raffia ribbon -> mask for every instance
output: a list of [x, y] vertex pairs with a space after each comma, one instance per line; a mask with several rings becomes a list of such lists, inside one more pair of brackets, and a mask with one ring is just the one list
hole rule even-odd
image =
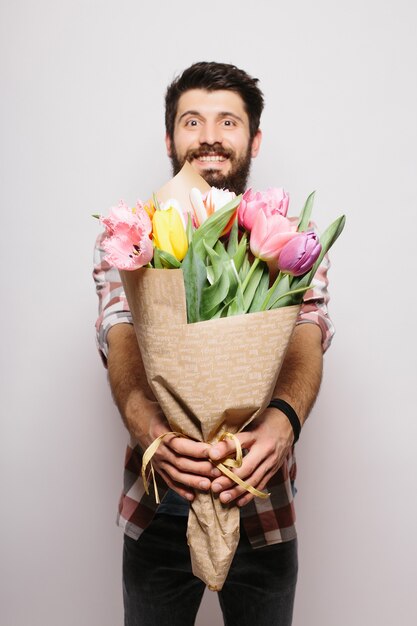
[[[237, 484], [255, 496], [264, 499], [269, 497], [271, 493], [263, 492], [255, 488], [232, 472], [229, 468], [239, 468], [242, 464], [243, 455], [241, 445], [239, 439], [232, 433], [228, 432], [224, 432], [218, 441], [221, 441], [227, 438], [234, 441], [236, 448], [236, 458], [228, 458], [223, 461], [217, 463], [209, 458], [210, 462], [225, 475]], [[146, 476], [146, 469], [150, 464], [150, 474], [152, 477], [156, 503], [160, 505], [160, 500], [153, 466], [151, 460], [158, 448], [164, 438], [169, 435], [191, 439], [189, 436], [179, 432], [171, 431], [159, 436], [150, 444], [143, 454], [142, 465], [142, 478], [144, 485], [145, 491], [149, 496], [149, 474]]]

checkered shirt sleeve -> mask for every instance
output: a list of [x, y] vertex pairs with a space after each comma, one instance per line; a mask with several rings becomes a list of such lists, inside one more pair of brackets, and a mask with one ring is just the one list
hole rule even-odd
[[104, 232], [97, 237], [94, 253], [94, 263], [93, 276], [99, 301], [99, 315], [95, 324], [96, 332], [96, 343], [104, 364], [107, 365], [108, 350], [107, 335], [111, 327], [120, 323], [127, 323], [132, 324], [132, 318], [123, 288], [118, 270], [109, 264], [105, 259], [106, 253], [102, 246], [105, 236]]
[[330, 267], [330, 260], [326, 254], [315, 275], [312, 284], [312, 288], [305, 293], [299, 315], [297, 320], [297, 324], [308, 323], [315, 323], [320, 327], [322, 334], [322, 343], [323, 353], [327, 350], [330, 345], [335, 332], [334, 326], [328, 314], [328, 304], [329, 300], [327, 272]]

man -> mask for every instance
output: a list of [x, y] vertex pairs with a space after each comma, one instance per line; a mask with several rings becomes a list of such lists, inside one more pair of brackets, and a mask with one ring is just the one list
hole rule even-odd
[[[327, 312], [327, 262], [322, 265], [316, 277], [314, 288], [307, 293], [273, 396], [281, 400], [282, 410], [271, 406], [238, 437], [247, 453], [237, 474], [258, 489], [269, 488], [271, 499], [257, 503], [252, 495], [220, 473], [211, 463], [234, 452], [234, 443], [228, 440], [213, 446], [173, 436], [165, 437], [153, 459], [163, 493], [170, 488], [159, 509], [151, 496], [145, 496], [140, 477], [141, 454], [158, 436], [171, 430], [148, 386], [128, 308], [117, 271], [104, 262], [100, 237], [96, 249], [95, 277], [100, 303], [100, 315], [97, 321], [98, 344], [107, 367], [113, 396], [132, 439], [126, 455], [125, 484], [119, 508], [119, 523], [125, 530], [123, 583], [126, 625], [193, 625], [205, 585], [192, 574], [186, 536], [187, 512], [196, 490], [213, 491], [225, 505], [234, 504], [241, 508], [241, 539], [227, 579], [219, 598], [226, 624], [276, 625], [285, 626], [291, 624], [297, 572], [297, 542], [294, 524], [293, 489], [296, 467], [293, 453], [294, 421], [285, 407], [291, 406], [303, 424], [318, 393], [321, 379], [323, 352], [329, 345], [333, 331]], [[213, 63], [197, 63], [189, 68], [169, 86], [166, 96], [166, 148], [176, 174], [187, 160], [209, 184], [241, 193], [246, 189], [251, 160], [259, 153], [262, 137], [259, 124], [263, 106], [263, 97], [256, 80], [232, 65]]]

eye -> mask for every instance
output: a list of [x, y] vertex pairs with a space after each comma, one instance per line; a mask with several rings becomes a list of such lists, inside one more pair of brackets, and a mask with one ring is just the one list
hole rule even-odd
[[198, 124], [198, 120], [194, 119], [190, 119], [186, 121], [185, 126], [192, 127], [196, 127]]
[[224, 119], [223, 122], [224, 126], [228, 127], [232, 127], [235, 126], [235, 122], [233, 120], [229, 119]]

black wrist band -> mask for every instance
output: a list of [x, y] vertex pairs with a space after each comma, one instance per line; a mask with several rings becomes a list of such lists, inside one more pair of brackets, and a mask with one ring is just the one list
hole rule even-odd
[[278, 398], [274, 398], [269, 402], [268, 408], [272, 407], [276, 408], [280, 410], [285, 414], [289, 421], [292, 427], [294, 434], [294, 444], [298, 441], [301, 430], [301, 424], [296, 412], [291, 405], [284, 400]]

